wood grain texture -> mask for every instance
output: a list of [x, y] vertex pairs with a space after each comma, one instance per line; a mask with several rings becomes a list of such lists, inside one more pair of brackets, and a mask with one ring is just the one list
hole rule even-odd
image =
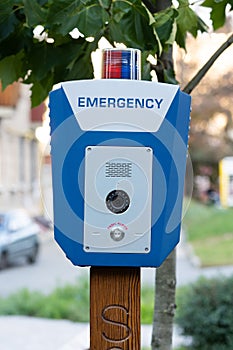
[[91, 267], [90, 280], [90, 329], [91, 333], [90, 338], [90, 350], [140, 350], [140, 268]]

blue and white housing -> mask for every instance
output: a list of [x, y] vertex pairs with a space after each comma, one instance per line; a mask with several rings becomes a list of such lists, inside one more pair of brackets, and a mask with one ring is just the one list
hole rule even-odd
[[190, 113], [190, 96], [180, 91], [178, 86], [138, 80], [103, 79], [101, 80], [91, 80], [73, 81], [62, 83], [60, 88], [50, 93], [51, 145], [54, 212], [54, 225], [55, 239], [75, 266], [145, 266], [158, 267], [178, 243], [180, 236], [181, 217]]

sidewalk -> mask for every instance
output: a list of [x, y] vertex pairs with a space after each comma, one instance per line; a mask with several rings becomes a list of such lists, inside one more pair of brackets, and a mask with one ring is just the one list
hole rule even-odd
[[225, 266], [215, 266], [202, 268], [200, 265], [200, 262], [197, 256], [194, 255], [193, 250], [189, 243], [186, 240], [185, 234], [183, 231], [181, 235], [181, 240], [177, 247], [177, 286], [179, 286], [195, 282], [198, 278], [202, 277], [209, 278], [225, 276], [226, 277], [233, 275], [233, 265]]
[[[5, 316], [0, 318], [0, 346], [1, 350], [14, 350], [18, 349], [23, 350], [85, 350], [89, 349], [89, 325], [87, 324], [75, 323], [64, 320], [53, 320], [20, 316]], [[152, 328], [151, 326], [143, 325], [141, 331], [141, 347], [150, 347], [151, 335]], [[174, 330], [174, 348], [181, 344], [187, 343], [187, 339], [179, 335], [177, 329]]]

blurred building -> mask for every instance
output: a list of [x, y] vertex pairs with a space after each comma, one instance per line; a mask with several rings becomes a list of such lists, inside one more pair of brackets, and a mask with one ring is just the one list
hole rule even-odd
[[44, 111], [45, 111], [45, 104], [31, 110], [30, 94], [29, 87], [19, 83], [15, 83], [7, 87], [3, 92], [0, 85], [0, 196], [1, 206], [6, 205], [6, 198], [11, 201], [12, 207], [17, 202], [16, 197], [20, 195], [31, 196], [33, 202], [34, 194], [38, 199], [39, 167], [40, 161], [39, 146], [38, 141], [35, 136], [35, 129], [41, 124]]
[[[233, 107], [232, 103], [233, 91], [232, 87], [233, 81], [232, 57], [233, 53], [233, 45], [230, 45], [217, 59], [197, 86], [192, 92], [192, 105], [190, 138], [189, 142], [192, 161], [198, 163], [215, 165], [217, 170], [219, 160], [227, 156], [233, 156]], [[196, 39], [188, 35], [187, 42], [187, 52], [178, 48], [176, 51], [176, 67], [177, 79], [183, 89], [186, 85], [229, 37], [233, 29], [233, 17], [229, 17], [224, 27], [213, 33], [207, 33], [199, 34]]]
[[[220, 160], [226, 157], [233, 157], [233, 106], [232, 102], [233, 94], [233, 71], [232, 67], [233, 45], [230, 45], [218, 58], [198, 85], [192, 92], [192, 102], [191, 125], [189, 143], [189, 151], [192, 162], [194, 174], [194, 195], [198, 198], [205, 202], [208, 191], [213, 190], [218, 193], [219, 177], [218, 165]], [[228, 38], [232, 32], [233, 28], [233, 16], [227, 18], [226, 25], [215, 32], [199, 34], [197, 39], [188, 34], [187, 41], [187, 51], [176, 47], [175, 52], [175, 70], [182, 90], [218, 49]], [[189, 179], [186, 179], [187, 183], [190, 183]]]

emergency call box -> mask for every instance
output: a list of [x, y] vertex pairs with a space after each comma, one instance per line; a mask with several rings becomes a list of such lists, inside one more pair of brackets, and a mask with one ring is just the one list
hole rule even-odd
[[[138, 253], [150, 252], [151, 240], [151, 220], [152, 188], [152, 170], [153, 152], [151, 148], [145, 147], [94, 146], [86, 148], [85, 163], [84, 221], [84, 248], [85, 252]], [[94, 183], [94, 187], [89, 185]]]
[[85, 266], [145, 266], [158, 267], [178, 243], [180, 235], [182, 205], [190, 114], [190, 96], [180, 91], [178, 86], [147, 81], [111, 79], [74, 81], [62, 83], [60, 88], [50, 93], [51, 147], [54, 213], [54, 231], [56, 240], [74, 265]]

